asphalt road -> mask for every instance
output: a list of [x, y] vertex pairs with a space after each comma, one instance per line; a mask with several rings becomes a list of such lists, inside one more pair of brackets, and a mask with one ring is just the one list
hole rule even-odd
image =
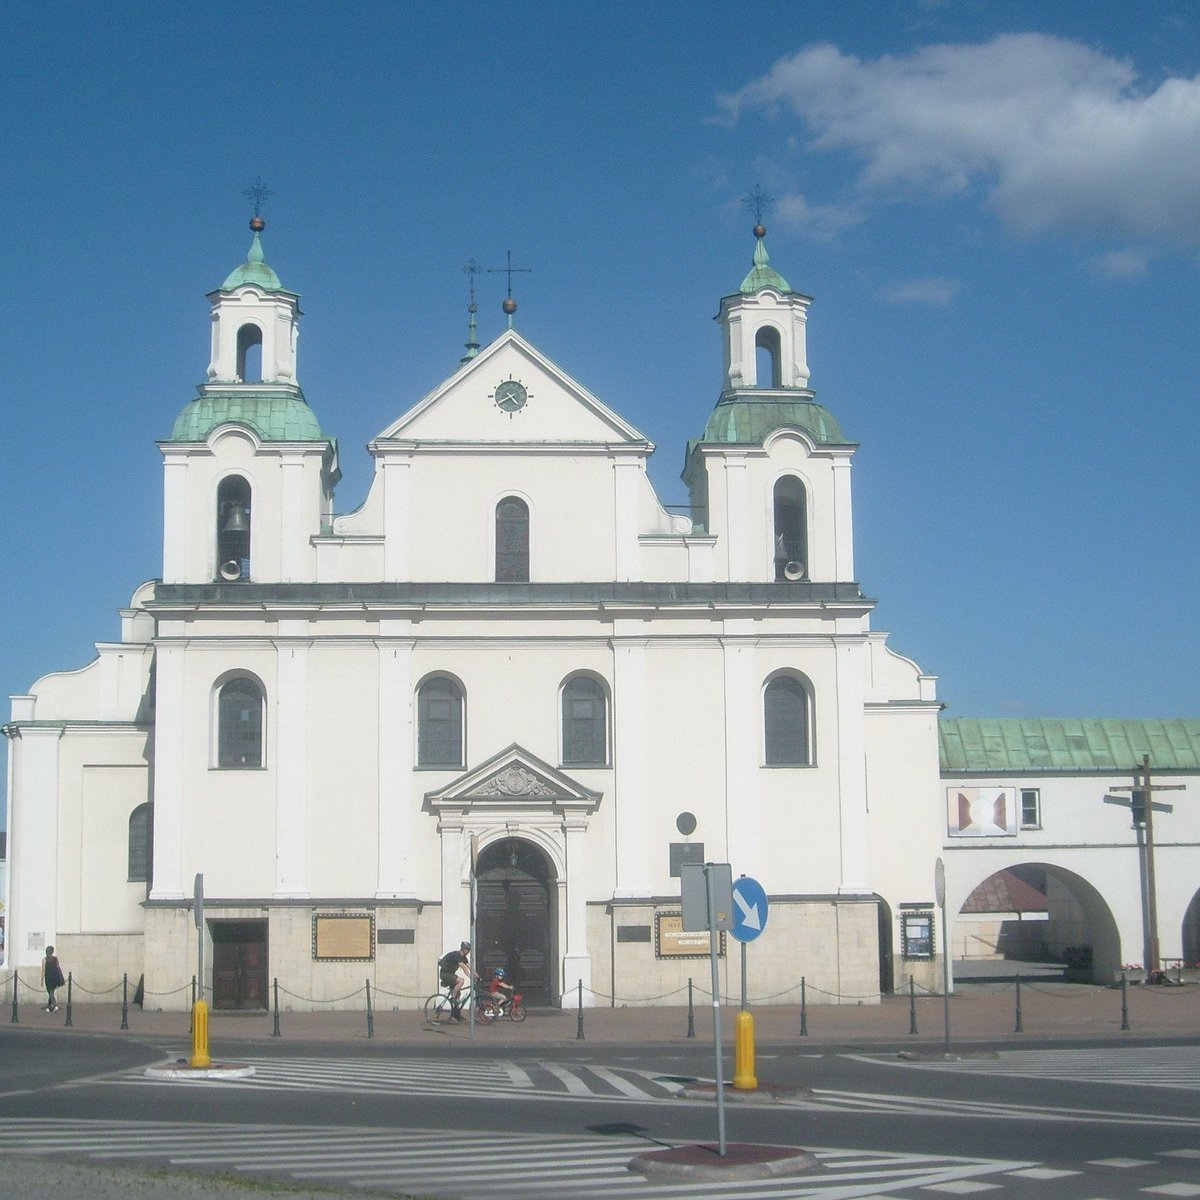
[[[229, 1083], [153, 1081], [143, 1067], [187, 1054], [182, 1042], [143, 1042], [0, 1028], [0, 1194], [27, 1197], [165, 1195], [190, 1200], [258, 1194], [329, 1196], [327, 1189], [394, 1195], [559, 1197], [695, 1196], [698, 1185], [650, 1183], [625, 1168], [632, 1154], [655, 1146], [717, 1140], [716, 1104], [684, 1096], [716, 1074], [712, 1045], [498, 1047], [463, 1044], [427, 1048], [254, 1042], [237, 1046], [237, 1060], [255, 1067], [253, 1076]], [[757, 1073], [761, 1089], [788, 1093], [783, 1103], [731, 1093], [725, 1107], [727, 1141], [800, 1145], [817, 1153], [820, 1167], [800, 1178], [703, 1186], [713, 1197], [925, 1197], [986, 1191], [1016, 1200], [1086, 1200], [1153, 1195], [1200, 1196], [1200, 1043], [1176, 1040], [1167, 1045], [1045, 1045], [905, 1059], [890, 1047], [759, 1046]]]

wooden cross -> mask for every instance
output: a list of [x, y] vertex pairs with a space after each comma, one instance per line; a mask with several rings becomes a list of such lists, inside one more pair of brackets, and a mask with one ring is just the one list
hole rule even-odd
[[1154, 861], [1153, 816], [1154, 809], [1153, 792], [1186, 789], [1186, 785], [1154, 784], [1151, 778], [1150, 758], [1147, 753], [1143, 758], [1140, 772], [1135, 771], [1135, 780], [1140, 773], [1140, 781], [1129, 787], [1115, 787], [1108, 790], [1114, 793], [1130, 792], [1130, 805], [1135, 827], [1144, 831], [1145, 885], [1143, 891], [1145, 940], [1144, 953], [1147, 978], [1152, 978], [1161, 971]]

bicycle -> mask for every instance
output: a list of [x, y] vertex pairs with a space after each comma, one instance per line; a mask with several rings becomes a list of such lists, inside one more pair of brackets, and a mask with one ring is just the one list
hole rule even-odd
[[[423, 1009], [426, 1022], [433, 1025], [448, 1023], [454, 1019], [453, 1001], [450, 989], [446, 987], [433, 994], [424, 1002]], [[490, 1012], [492, 1005], [491, 998], [475, 989], [476, 1018], [485, 1023], [493, 1019], [495, 1014]], [[465, 1008], [468, 1001], [464, 998], [459, 1011]]]
[[505, 1016], [515, 1022], [524, 1021], [527, 1014], [520, 993], [514, 991], [511, 995], [490, 994], [481, 1000], [478, 1012], [479, 1019], [485, 1024]]

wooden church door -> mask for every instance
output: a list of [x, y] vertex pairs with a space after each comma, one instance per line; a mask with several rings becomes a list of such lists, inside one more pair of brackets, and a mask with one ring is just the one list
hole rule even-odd
[[556, 1002], [550, 872], [545, 859], [535, 847], [518, 839], [508, 839], [485, 849], [479, 859], [474, 962], [485, 982], [497, 966], [506, 969], [508, 979], [529, 1005], [546, 1005]]

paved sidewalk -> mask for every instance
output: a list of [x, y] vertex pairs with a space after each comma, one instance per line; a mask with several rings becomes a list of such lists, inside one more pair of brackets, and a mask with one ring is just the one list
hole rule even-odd
[[[1131, 986], [1127, 992], [1128, 1030], [1123, 1030], [1121, 989], [1054, 982], [1021, 985], [1021, 1033], [1016, 1032], [1016, 988], [1010, 983], [962, 984], [950, 1000], [951, 1041], [994, 1043], [1078, 1039], [1200, 1039], [1200, 986]], [[895, 996], [874, 1005], [809, 1005], [806, 1036], [802, 1036], [799, 1006], [752, 1008], [757, 1043], [860, 1044], [943, 1044], [944, 1008], [942, 996], [918, 996], [915, 1003], [917, 1035], [911, 1034], [912, 1010], [908, 996]], [[449, 1045], [469, 1042], [468, 1024], [429, 1027], [415, 1005], [376, 1010], [370, 1040], [365, 1009], [279, 1013], [280, 1039], [290, 1041], [416, 1045]], [[31, 1004], [19, 1008], [19, 1028], [61, 1030], [64, 1035], [101, 1033], [140, 1039], [190, 1039], [190, 1013], [127, 1009], [128, 1030], [121, 1030], [121, 1004], [73, 1004], [71, 1028], [65, 1028], [66, 1003], [53, 1015]], [[601, 1044], [667, 1044], [687, 1041], [687, 1007], [584, 1008], [583, 1042]], [[552, 1046], [579, 1042], [578, 1012], [572, 1009], [532, 1009], [522, 1025], [503, 1020], [492, 1025], [476, 1025], [474, 1039], [479, 1046]], [[274, 1040], [274, 1014], [214, 1012], [210, 1013], [210, 1044], [214, 1056], [230, 1044]], [[712, 1006], [696, 1004], [693, 1023], [696, 1039], [712, 1042]], [[736, 1005], [722, 1007], [723, 1038], [732, 1042]], [[0, 1009], [0, 1023], [10, 1013]]]

